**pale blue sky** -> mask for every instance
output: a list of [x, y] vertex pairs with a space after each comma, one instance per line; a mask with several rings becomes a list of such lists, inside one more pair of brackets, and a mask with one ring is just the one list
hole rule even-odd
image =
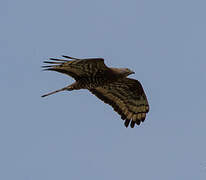
[[[145, 180], [157, 179], [172, 180], [176, 179], [201, 180], [206, 179], [206, 103], [205, 99], [206, 85], [206, 0], [200, 0], [106, 0], [102, 1], [94, 0], [44, 0], [20, 0], [16, 1], [6, 0], [0, 0], [0, 19], [1, 25], [0, 32], [0, 66], [1, 98], [0, 107], [1, 111], [0, 130], [0, 179], [5, 180], [69, 180], [94, 179], [103, 180], [114, 179], [123, 180], [127, 179], [134, 180], [140, 179]], [[111, 107], [105, 104], [85, 90], [70, 92], [64, 92], [42, 99], [41, 95], [50, 91], [55, 90], [73, 82], [72, 78], [53, 72], [41, 72], [42, 62], [50, 57], [59, 57], [63, 54], [80, 58], [93, 57], [105, 57], [105, 63], [109, 66], [130, 68], [137, 73], [130, 77], [138, 79], [142, 84], [148, 97], [151, 109], [145, 122], [140, 126], [133, 129], [125, 128], [118, 114], [114, 113]]]

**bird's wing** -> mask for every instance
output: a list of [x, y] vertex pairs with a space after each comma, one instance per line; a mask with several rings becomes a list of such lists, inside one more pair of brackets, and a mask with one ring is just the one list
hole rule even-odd
[[132, 128], [133, 128], [136, 122], [137, 126], [138, 125], [145, 120], [146, 116], [146, 114], [149, 110], [149, 105], [146, 96], [142, 87], [139, 81], [134, 79], [127, 78], [123, 78], [113, 83], [108, 84], [103, 87], [98, 87], [94, 89], [90, 89], [91, 92], [100, 99], [106, 103], [112, 106], [115, 111], [119, 114], [120, 114], [122, 119], [125, 120], [125, 126], [128, 127], [129, 123]]
[[80, 78], [90, 76], [95, 73], [103, 71], [109, 68], [104, 64], [104, 59], [100, 58], [99, 58], [79, 59], [67, 56], [63, 56], [63, 57], [68, 59], [69, 60], [64, 59], [60, 59], [50, 58], [51, 61], [44, 61], [44, 63], [47, 63], [51, 65], [47, 66], [42, 66], [43, 68], [47, 68], [43, 70], [46, 70], [55, 71], [66, 74], [76, 79], [77, 80]]

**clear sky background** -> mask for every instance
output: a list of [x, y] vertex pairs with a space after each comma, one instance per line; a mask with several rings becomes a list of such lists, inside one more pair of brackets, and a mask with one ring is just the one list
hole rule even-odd
[[[52, 1], [32, 0], [1, 0], [0, 5], [0, 66], [0, 80], [1, 84], [0, 103], [0, 180], [69, 180], [94, 179], [103, 180], [114, 179], [123, 180], [127, 179], [134, 180], [140, 179], [145, 180], [157, 179], [172, 180], [176, 179], [201, 180], [206, 179], [206, 103], [205, 99], [206, 85], [206, 0], [122, 0], [56, 0]], [[42, 62], [50, 57], [60, 57], [60, 55], [67, 55], [80, 58], [93, 57], [103, 57], [107, 66], [132, 68], [136, 73], [130, 77], [138, 79], [142, 84], [148, 97], [150, 105], [150, 111], [144, 123], [140, 126], [133, 129], [124, 127], [123, 122], [118, 114], [113, 111], [111, 107], [105, 104], [85, 90], [69, 92], [63, 92], [44, 99], [39, 96], [45, 93], [63, 87], [73, 82], [72, 78], [53, 72], [43, 72], [41, 68]]]

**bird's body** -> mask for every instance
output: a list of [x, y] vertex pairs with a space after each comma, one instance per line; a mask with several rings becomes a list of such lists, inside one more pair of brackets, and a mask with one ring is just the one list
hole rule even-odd
[[67, 56], [62, 56], [70, 60], [70, 61], [63, 59], [57, 59], [51, 58], [49, 59], [55, 61], [46, 61], [43, 63], [49, 63], [55, 65], [47, 66], [43, 66], [46, 70], [55, 71], [66, 74], [74, 78], [77, 81], [68, 86], [53, 92], [47, 94], [42, 96], [43, 97], [62, 91], [67, 90], [69, 91], [83, 89], [87, 89], [101, 100], [110, 105], [114, 108], [114, 110], [120, 114], [122, 119], [125, 120], [125, 124], [126, 128], [129, 124], [133, 128], [136, 122], [138, 125], [145, 120], [146, 114], [149, 110], [149, 107], [147, 99], [143, 89], [140, 83], [136, 79], [127, 78], [127, 76], [134, 73], [130, 70], [126, 68], [111, 68], [107, 67], [104, 63], [104, 59], [100, 58], [80, 59], [75, 58]]

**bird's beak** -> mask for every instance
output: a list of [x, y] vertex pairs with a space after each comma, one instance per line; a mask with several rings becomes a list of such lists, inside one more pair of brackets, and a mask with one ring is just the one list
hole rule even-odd
[[135, 74], [134, 70], [133, 72], [132, 70], [131, 74]]

